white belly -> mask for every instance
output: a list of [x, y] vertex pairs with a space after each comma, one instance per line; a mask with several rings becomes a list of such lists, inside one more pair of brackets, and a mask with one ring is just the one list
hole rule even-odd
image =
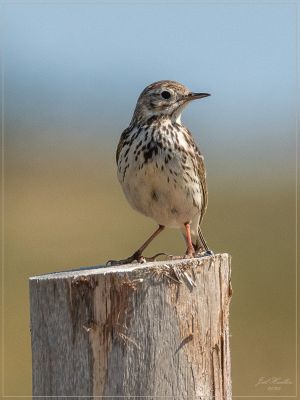
[[200, 186], [199, 182], [191, 182], [187, 184], [183, 177], [185, 176], [183, 171], [178, 170], [178, 165], [170, 163], [171, 169], [177, 173], [177, 175], [166, 172], [166, 165], [161, 170], [161, 165], [155, 160], [146, 164], [139, 170], [136, 164], [131, 165], [126, 174], [124, 181], [120, 180], [124, 192], [127, 199], [133, 208], [145, 215], [155, 220], [158, 224], [175, 228], [182, 227], [186, 221], [190, 223], [195, 216], [199, 215], [199, 211], [201, 207], [202, 200]]

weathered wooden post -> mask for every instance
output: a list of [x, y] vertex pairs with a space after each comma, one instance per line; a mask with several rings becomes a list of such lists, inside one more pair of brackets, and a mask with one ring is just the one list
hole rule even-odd
[[87, 396], [111, 396], [111, 398], [140, 396], [157, 397], [212, 399], [232, 399], [231, 382], [228, 317], [231, 294], [230, 273], [230, 259], [227, 253], [213, 256], [195, 259], [77, 270], [34, 277], [30, 279], [31, 326], [32, 343], [33, 396]]

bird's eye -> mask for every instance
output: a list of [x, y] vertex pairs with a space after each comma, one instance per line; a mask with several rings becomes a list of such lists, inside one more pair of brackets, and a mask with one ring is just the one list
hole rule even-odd
[[170, 92], [167, 91], [163, 91], [161, 94], [161, 96], [165, 99], [169, 99], [171, 96]]

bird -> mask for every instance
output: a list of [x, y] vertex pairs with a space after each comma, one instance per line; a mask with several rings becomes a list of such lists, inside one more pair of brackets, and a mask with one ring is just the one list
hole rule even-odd
[[111, 265], [150, 261], [154, 261], [158, 256], [166, 253], [159, 253], [152, 257], [145, 257], [143, 253], [147, 246], [167, 227], [180, 229], [186, 242], [186, 251], [183, 257], [189, 258], [213, 254], [208, 247], [200, 227], [202, 220], [207, 208], [207, 194], [206, 171], [203, 157], [190, 131], [181, 123], [181, 114], [185, 107], [194, 100], [209, 97], [209, 93], [192, 92], [184, 84], [171, 80], [161, 80], [148, 85], [140, 94], [129, 126], [122, 133], [116, 151], [117, 175], [125, 196], [132, 208], [157, 222], [158, 227], [152, 235], [128, 258], [121, 260], [109, 260]]

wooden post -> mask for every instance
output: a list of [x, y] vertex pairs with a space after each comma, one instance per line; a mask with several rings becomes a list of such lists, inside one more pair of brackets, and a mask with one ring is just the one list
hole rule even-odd
[[230, 258], [226, 253], [203, 258], [76, 270], [34, 277], [30, 278], [31, 334], [32, 342], [33, 396], [92, 396], [110, 396], [115, 399], [123, 397], [131, 398], [141, 396], [184, 399], [188, 398], [226, 400], [232, 398], [231, 381], [228, 319], [231, 294], [230, 273]]

